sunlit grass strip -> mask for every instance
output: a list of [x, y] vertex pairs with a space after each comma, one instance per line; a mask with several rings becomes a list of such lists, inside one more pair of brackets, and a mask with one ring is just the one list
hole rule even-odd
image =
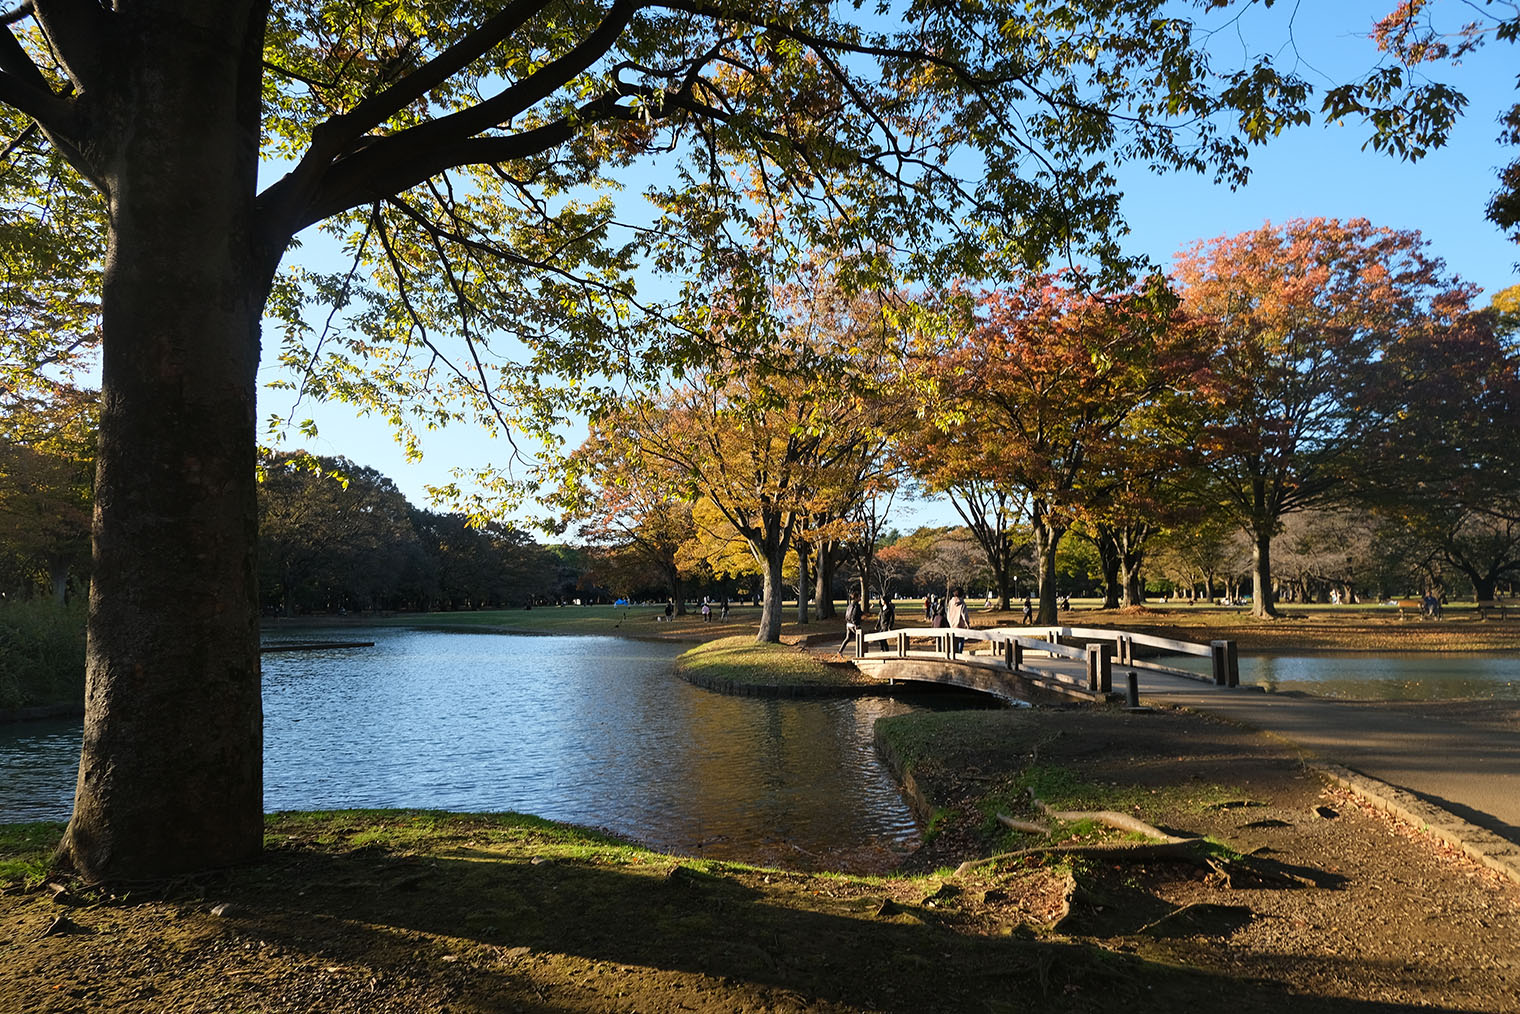
[[19, 886], [29, 889], [36, 887], [46, 879], [53, 854], [63, 834], [65, 824], [58, 822], [35, 822], [18, 824], [0, 824], [0, 887]]

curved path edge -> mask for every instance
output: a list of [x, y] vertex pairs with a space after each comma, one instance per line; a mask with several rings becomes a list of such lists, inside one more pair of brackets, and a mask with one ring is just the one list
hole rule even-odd
[[1520, 884], [1520, 847], [1490, 831], [1470, 823], [1406, 790], [1337, 764], [1306, 760], [1308, 764], [1329, 780], [1358, 796], [1369, 804], [1394, 816], [1408, 824], [1442, 840], [1484, 866]]

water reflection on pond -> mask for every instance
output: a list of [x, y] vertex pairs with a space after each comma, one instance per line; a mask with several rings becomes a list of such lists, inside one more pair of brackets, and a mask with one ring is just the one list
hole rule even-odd
[[[915, 707], [892, 699], [786, 700], [729, 697], [700, 690], [670, 676], [671, 660], [683, 647], [610, 638], [513, 636], [379, 629], [320, 631], [307, 640], [375, 640], [375, 647], [264, 655], [266, 810], [401, 806], [470, 811], [518, 811], [610, 829], [668, 851], [807, 867], [882, 869], [916, 846], [920, 835], [910, 810], [873, 751], [874, 719]], [[0, 728], [0, 821], [66, 817], [69, 812], [80, 729], [76, 722]], [[23, 792], [9, 776], [25, 771]]]

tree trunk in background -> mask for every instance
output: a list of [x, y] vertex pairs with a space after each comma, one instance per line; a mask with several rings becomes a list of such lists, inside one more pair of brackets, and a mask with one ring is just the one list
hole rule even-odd
[[1126, 563], [1123, 568], [1123, 591], [1122, 606], [1138, 606], [1144, 604], [1144, 584], [1141, 573], [1141, 560], [1131, 563]]
[[798, 577], [797, 588], [798, 596], [796, 618], [799, 624], [806, 625], [809, 621], [809, 597], [812, 591], [810, 572], [810, 546], [806, 543], [799, 541], [794, 546], [798, 560]]
[[1101, 571], [1103, 576], [1104, 594], [1103, 609], [1110, 610], [1119, 608], [1121, 601], [1121, 555], [1117, 539], [1111, 530], [1100, 529], [1094, 542], [1098, 552]]
[[1253, 533], [1252, 573], [1253, 600], [1251, 613], [1258, 617], [1277, 617], [1278, 613], [1273, 602], [1273, 590], [1270, 559], [1271, 547], [1271, 533], [1269, 528]]
[[779, 643], [782, 624], [782, 603], [781, 592], [784, 586], [783, 569], [784, 547], [781, 551], [768, 554], [764, 560], [764, 576], [762, 610], [756, 640], [760, 643]]
[[1056, 551], [1066, 528], [1050, 525], [1044, 516], [1037, 516], [1034, 522], [1035, 553], [1037, 568], [1037, 583], [1039, 599], [1035, 622], [1041, 625], [1056, 625], [1058, 621], [1058, 610], [1056, 582]]
[[[835, 543], [830, 542], [819, 545], [814, 564], [815, 578], [815, 609], [817, 618], [821, 620], [834, 619], [837, 615], [832, 596], [832, 592], [837, 566]], [[870, 600], [862, 596], [862, 604]]]
[[109, 190], [110, 240], [104, 269], [102, 389], [88, 626], [86, 714], [74, 812], [60, 847], [60, 859], [90, 881], [143, 880], [248, 861], [263, 845], [262, 738], [256, 580], [256, 375], [262, 310], [277, 254], [258, 253], [254, 201], [258, 156], [258, 86], [265, 9], [257, 6], [244, 25], [190, 25], [197, 17], [122, 21], [123, 73], [90, 109], [100, 120], [101, 148], [91, 153]]
[[67, 588], [69, 572], [69, 567], [67, 561], [59, 560], [50, 561], [49, 573], [52, 601], [61, 608], [67, 604]]

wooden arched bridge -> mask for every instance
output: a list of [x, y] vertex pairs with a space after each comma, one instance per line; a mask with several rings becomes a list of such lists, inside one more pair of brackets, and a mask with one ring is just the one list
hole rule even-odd
[[[921, 681], [961, 686], [1016, 702], [1103, 701], [1114, 695], [1114, 669], [1159, 672], [1233, 688], [1240, 684], [1236, 642], [1219, 640], [1203, 644], [1108, 628], [1054, 626], [983, 629], [910, 628], [856, 635], [854, 662], [865, 675], [888, 681]], [[1209, 675], [1154, 660], [1171, 654], [1209, 657]]]

